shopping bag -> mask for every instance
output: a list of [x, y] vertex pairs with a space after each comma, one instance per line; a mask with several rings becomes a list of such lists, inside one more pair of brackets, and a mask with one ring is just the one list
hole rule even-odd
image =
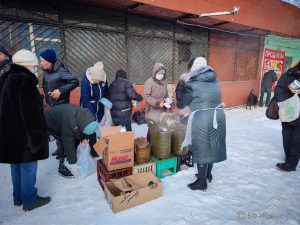
[[66, 166], [76, 178], [83, 178], [95, 172], [96, 170], [96, 162], [94, 158], [90, 155], [90, 149], [91, 151], [89, 144], [84, 144], [80, 143], [77, 149], [77, 162], [75, 165], [67, 163], [65, 164]]
[[295, 120], [299, 117], [300, 111], [300, 102], [299, 98], [297, 94], [294, 95], [294, 96], [282, 102], [278, 102], [279, 110], [279, 117], [282, 123], [283, 122], [290, 122]]
[[265, 112], [266, 117], [270, 119], [275, 120], [279, 119], [279, 107], [274, 97], [273, 97], [270, 102], [266, 110], [266, 114]]

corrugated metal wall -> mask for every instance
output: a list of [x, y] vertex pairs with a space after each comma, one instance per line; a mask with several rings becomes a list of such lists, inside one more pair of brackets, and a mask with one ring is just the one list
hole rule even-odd
[[126, 16], [121, 13], [111, 16], [100, 13], [93, 14], [63, 11], [58, 15], [51, 15], [39, 12], [30, 12], [17, 9], [0, 8], [0, 42], [13, 52], [22, 48], [26, 48], [35, 52], [39, 55], [42, 51], [48, 48], [54, 49], [59, 57], [72, 72], [80, 79], [88, 67], [99, 61], [103, 61], [109, 82], [113, 81], [115, 72], [119, 69], [123, 69], [127, 71], [131, 81], [138, 84], [143, 84], [147, 78], [151, 75], [154, 62], [162, 62], [167, 68], [168, 82], [177, 82], [179, 76], [187, 70], [187, 65], [190, 59], [199, 56], [207, 56], [210, 65], [217, 71], [219, 81], [256, 80], [259, 52], [259, 39], [228, 34], [212, 33], [206, 30], [176, 25], [168, 21], [154, 20], [133, 15]]

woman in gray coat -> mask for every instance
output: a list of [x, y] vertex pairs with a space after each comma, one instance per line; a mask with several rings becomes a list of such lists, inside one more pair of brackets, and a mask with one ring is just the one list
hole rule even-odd
[[220, 162], [226, 160], [226, 144], [225, 140], [226, 136], [226, 124], [225, 115], [221, 101], [221, 96], [219, 84], [216, 80], [216, 76], [215, 72], [211, 67], [207, 65], [206, 59], [202, 57], [198, 57], [194, 61], [190, 72], [186, 80], [186, 84], [182, 94], [181, 102], [178, 104], [181, 108], [188, 107], [192, 113], [190, 115], [185, 139], [181, 147], [191, 145], [193, 161], [197, 164], [198, 173], [196, 182], [187, 185], [193, 190], [203, 190], [207, 189], [207, 178], [210, 182], [212, 179], [211, 171], [213, 163]]

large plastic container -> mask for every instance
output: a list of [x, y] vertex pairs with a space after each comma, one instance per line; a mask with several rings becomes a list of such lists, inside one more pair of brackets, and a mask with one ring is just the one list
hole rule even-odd
[[189, 148], [188, 146], [184, 148], [181, 151], [181, 145], [185, 137], [186, 131], [186, 127], [184, 126], [179, 126], [174, 130], [172, 131], [171, 140], [171, 148], [172, 154], [180, 156], [187, 155], [189, 150]]
[[150, 128], [150, 133], [151, 147], [151, 151], [154, 156], [160, 159], [164, 159], [169, 157], [171, 153], [171, 131], [167, 130], [160, 130], [156, 127], [154, 126]]
[[145, 163], [150, 161], [150, 143], [143, 139], [136, 139], [135, 142], [135, 146], [134, 161], [138, 164], [140, 164]]

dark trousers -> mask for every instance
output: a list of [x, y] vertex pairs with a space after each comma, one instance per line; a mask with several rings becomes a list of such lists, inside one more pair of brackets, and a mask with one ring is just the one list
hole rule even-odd
[[127, 131], [132, 131], [131, 124], [131, 118], [129, 117], [125, 117], [127, 118], [112, 118], [112, 121], [115, 126], [120, 126], [118, 125], [125, 126]]
[[264, 94], [267, 93], [266, 104], [264, 105], [268, 106], [270, 102], [271, 94], [271, 86], [270, 88], [262, 87], [261, 88], [260, 102], [259, 105], [262, 106], [263, 106], [263, 102]]
[[282, 123], [282, 127], [283, 145], [286, 157], [286, 162], [292, 166], [293, 167], [297, 167], [299, 161], [300, 153], [300, 126], [289, 125], [288, 123]]

